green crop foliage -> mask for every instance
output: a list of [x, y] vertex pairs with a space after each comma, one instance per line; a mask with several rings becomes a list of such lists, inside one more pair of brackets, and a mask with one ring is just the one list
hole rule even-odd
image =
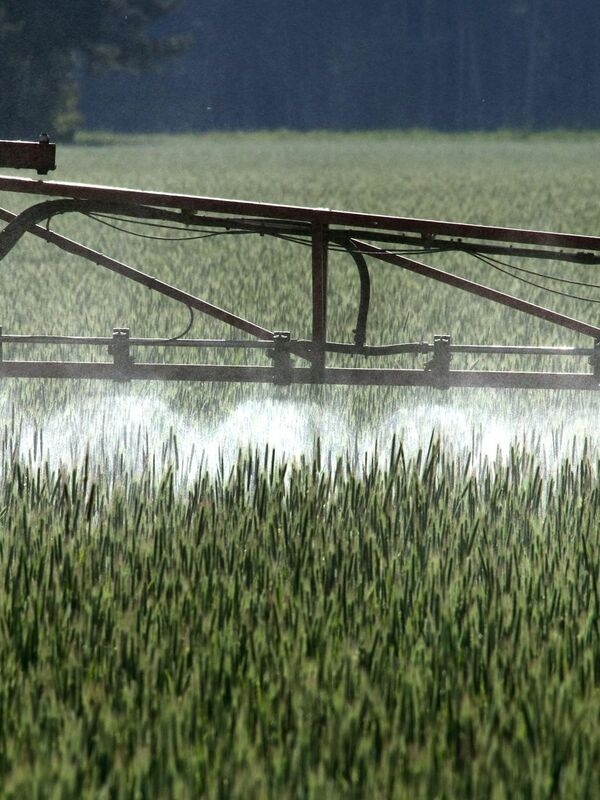
[[[5, 381], [0, 396], [0, 798], [594, 798], [600, 781], [600, 463], [595, 396], [526, 392], [446, 392], [349, 388], [146, 385]], [[307, 135], [275, 134], [127, 138], [96, 136], [59, 151], [60, 179], [495, 224], [597, 234], [598, 136], [445, 136], [423, 134]], [[309, 254], [299, 245], [249, 236], [161, 242], [135, 238], [82, 217], [52, 220], [53, 228], [271, 327], [303, 337], [310, 326]], [[188, 324], [185, 310], [98, 268], [55, 253], [44, 243], [24, 240], [0, 265], [0, 321], [5, 331], [108, 335], [113, 327], [127, 325], [134, 335], [172, 336]], [[375, 269], [370, 341], [414, 340], [450, 332], [456, 342], [590, 344], [581, 338], [379, 265]], [[573, 315], [595, 319], [590, 303], [549, 295], [475, 261], [438, 255], [434, 262]], [[351, 337], [359, 296], [352, 260], [336, 252], [331, 259], [331, 338]], [[559, 266], [552, 272], [593, 283], [589, 267]], [[224, 336], [225, 327], [197, 318], [192, 334]], [[23, 208], [27, 197], [2, 195], [0, 206]]]

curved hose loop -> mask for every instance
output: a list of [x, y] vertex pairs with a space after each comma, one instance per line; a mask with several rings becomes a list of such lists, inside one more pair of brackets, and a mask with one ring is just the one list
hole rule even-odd
[[29, 207], [16, 216], [0, 233], [0, 261], [4, 258], [13, 248], [27, 231], [39, 224], [48, 221], [53, 217], [61, 214], [75, 212], [87, 213], [92, 212], [113, 211], [120, 206], [108, 203], [95, 203], [83, 200], [73, 199], [60, 199], [41, 202]]
[[366, 342], [366, 331], [370, 300], [370, 292], [371, 288], [369, 271], [365, 258], [359, 249], [349, 239], [345, 239], [339, 243], [347, 250], [354, 260], [358, 269], [360, 284], [360, 293], [359, 306], [356, 325], [354, 332], [354, 344], [361, 348], [365, 346]]
[[46, 201], [31, 206], [16, 216], [0, 233], [0, 260], [9, 253], [27, 231], [36, 225], [49, 219], [55, 215], [80, 210], [83, 205], [81, 201], [66, 199], [62, 200]]

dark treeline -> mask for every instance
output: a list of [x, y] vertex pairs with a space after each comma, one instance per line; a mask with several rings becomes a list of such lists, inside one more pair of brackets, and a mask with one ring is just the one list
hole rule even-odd
[[[531, 130], [555, 127], [600, 127], [600, 4], [587, 0], [360, 0], [213, 0], [209, 3], [187, 0], [167, 3], [170, 13], [157, 14], [148, 34], [159, 40], [174, 34], [189, 35], [190, 44], [183, 56], [161, 61], [162, 69], [154, 73], [93, 72], [84, 52], [71, 79], [80, 82], [79, 108], [86, 128], [130, 131], [290, 128], [299, 129], [429, 128], [448, 131], [514, 128]], [[134, 6], [160, 8], [160, 0], [137, 0]], [[121, 0], [94, 0], [115, 9], [128, 4]], [[30, 73], [20, 73], [19, 81], [31, 80]], [[63, 0], [55, 0], [52, 9], [64, 5]], [[22, 0], [18, 8], [36, 1]]]
[[593, 127], [600, 125], [600, 4], [587, 0], [356, 0], [253, 0], [214, 0], [209, 5], [190, 1], [178, 11], [183, 29], [193, 32], [194, 43], [180, 63], [165, 73], [130, 81], [118, 76], [87, 82], [84, 110], [88, 126], [124, 129], [254, 129], [258, 128], [341, 129], [425, 127], [442, 130], [461, 130], [510, 128]]

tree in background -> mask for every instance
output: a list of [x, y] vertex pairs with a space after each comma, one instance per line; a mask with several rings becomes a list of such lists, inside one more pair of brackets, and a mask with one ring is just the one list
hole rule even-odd
[[153, 25], [176, 8], [181, 0], [87, 0], [75, 3], [70, 0], [4, 0], [0, 9], [0, 138], [35, 137], [42, 128], [59, 138], [71, 138], [80, 120], [78, 108], [78, 75], [84, 65], [97, 72], [105, 69], [139, 71], [148, 69], [161, 59], [181, 52], [185, 44], [184, 36], [159, 36], [153, 32]]

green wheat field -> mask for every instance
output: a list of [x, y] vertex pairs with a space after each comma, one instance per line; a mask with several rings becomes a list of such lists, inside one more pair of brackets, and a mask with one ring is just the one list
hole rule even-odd
[[[581, 393], [70, 382], [4, 380], [0, 385], [0, 798], [494, 798], [595, 798], [600, 781], [600, 442], [597, 396]], [[600, 134], [438, 136], [425, 133], [281, 134], [127, 137], [86, 134], [74, 145], [60, 147], [54, 179], [478, 223], [599, 234]], [[304, 338], [310, 331], [310, 250], [289, 242], [233, 234], [192, 241], [180, 230], [154, 231], [170, 241], [130, 235], [148, 231], [125, 222], [112, 227], [80, 215], [52, 220], [51, 228], [271, 328]], [[188, 325], [187, 309], [32, 238], [21, 242], [0, 264], [0, 322], [4, 332], [110, 336], [113, 327], [129, 327], [133, 336], [176, 336]], [[587, 339], [376, 263], [368, 334], [370, 343], [427, 340], [448, 332], [456, 343], [591, 345]], [[549, 263], [534, 287], [464, 255], [437, 254], [432, 263], [591, 322], [596, 321], [600, 289], [573, 289], [583, 300], [550, 294], [551, 276], [600, 285], [594, 267]], [[351, 340], [359, 296], [353, 260], [332, 252], [330, 267], [330, 339]], [[4, 357], [109, 358], [103, 351], [77, 351], [4, 345]], [[229, 336], [223, 324], [196, 317], [190, 336]], [[587, 365], [545, 359], [529, 368], [587, 369]], [[509, 368], [520, 362], [464, 359], [463, 366]], [[32, 199], [4, 193], [0, 205], [17, 212]], [[253, 354], [230, 356], [231, 363], [266, 363]]]

